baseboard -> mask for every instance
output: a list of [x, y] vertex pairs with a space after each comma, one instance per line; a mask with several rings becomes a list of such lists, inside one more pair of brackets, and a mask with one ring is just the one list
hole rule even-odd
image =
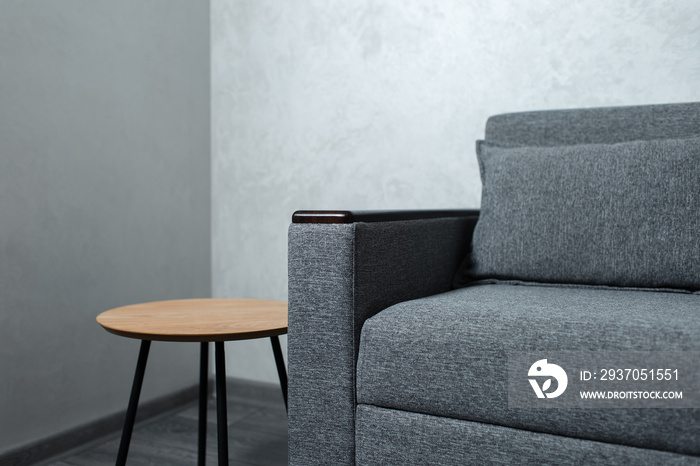
[[[244, 398], [248, 401], [259, 402], [266, 402], [279, 403], [283, 402], [283, 396], [281, 391], [279, 382], [274, 383], [258, 381], [247, 379], [227, 377], [227, 398], [234, 399], [237, 397]], [[233, 404], [235, 401], [231, 401]]]
[[[126, 408], [122, 411], [102, 418], [79, 427], [68, 430], [9, 451], [0, 455], [0, 466], [21, 466], [34, 464], [60, 455], [82, 445], [121, 431], [126, 413]], [[148, 402], [140, 403], [137, 412], [137, 422], [160, 415], [173, 409], [197, 400], [199, 392], [199, 386], [195, 385], [161, 397]], [[209, 389], [213, 388], [214, 383], [209, 383]]]

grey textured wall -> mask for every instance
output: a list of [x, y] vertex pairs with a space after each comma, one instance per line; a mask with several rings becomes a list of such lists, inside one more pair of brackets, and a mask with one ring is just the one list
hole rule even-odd
[[[62, 0], [3, 0], [0, 9], [0, 453], [126, 408], [139, 342], [110, 335], [95, 323], [96, 314], [113, 307], [148, 300], [210, 296], [209, 4], [185, 0]], [[195, 344], [154, 343], [144, 385], [143, 401], [197, 383], [198, 350]]]
[[[472, 207], [480, 204], [480, 186], [473, 142], [482, 135], [485, 119], [491, 114], [524, 110], [689, 101], [700, 101], [700, 3], [696, 0], [641, 2], [634, 0], [526, 1], [504, 0], [410, 0], [398, 2], [370, 0], [344, 1], [308, 0], [212, 0], [213, 230], [213, 291], [216, 296], [286, 298], [286, 229], [294, 209], [353, 209]], [[239, 354], [228, 370], [236, 375], [261, 380], [276, 380], [268, 343], [236, 343]]]

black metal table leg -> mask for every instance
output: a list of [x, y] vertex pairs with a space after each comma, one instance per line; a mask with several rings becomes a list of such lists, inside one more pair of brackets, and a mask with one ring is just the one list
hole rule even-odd
[[139, 354], [128, 407], [125, 420], [116, 463], [117, 466], [125, 466], [131, 438], [133, 430], [143, 380], [151, 342], [150, 340], [142, 340]]
[[198, 449], [198, 466], [205, 466], [206, 462], [206, 438], [208, 389], [209, 367], [209, 342], [202, 342], [200, 352], [200, 369], [199, 392]]
[[286, 409], [287, 409], [287, 375], [284, 361], [278, 336], [274, 336], [270, 338], [272, 345], [274, 355], [277, 369]]
[[219, 466], [228, 466], [228, 440], [227, 417], [226, 382], [225, 359], [224, 342], [217, 342], [215, 344], [216, 386], [217, 406], [217, 420], [218, 462]]

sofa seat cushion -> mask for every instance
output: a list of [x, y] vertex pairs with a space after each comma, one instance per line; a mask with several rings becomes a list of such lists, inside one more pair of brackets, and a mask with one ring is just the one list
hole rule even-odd
[[700, 296], [696, 294], [600, 289], [558, 286], [526, 286], [494, 284], [469, 287], [430, 297], [397, 304], [368, 319], [362, 328], [357, 367], [357, 403], [567, 436], [700, 456], [700, 409], [508, 409], [507, 382], [507, 352], [546, 351], [700, 351]]

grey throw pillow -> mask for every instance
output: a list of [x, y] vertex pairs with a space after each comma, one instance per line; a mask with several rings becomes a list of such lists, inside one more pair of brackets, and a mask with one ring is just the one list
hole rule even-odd
[[470, 279], [498, 278], [553, 283], [700, 289], [700, 138], [692, 138], [554, 147], [498, 147], [482, 141], [477, 146], [483, 186], [481, 213], [473, 236], [472, 251], [466, 273]]

